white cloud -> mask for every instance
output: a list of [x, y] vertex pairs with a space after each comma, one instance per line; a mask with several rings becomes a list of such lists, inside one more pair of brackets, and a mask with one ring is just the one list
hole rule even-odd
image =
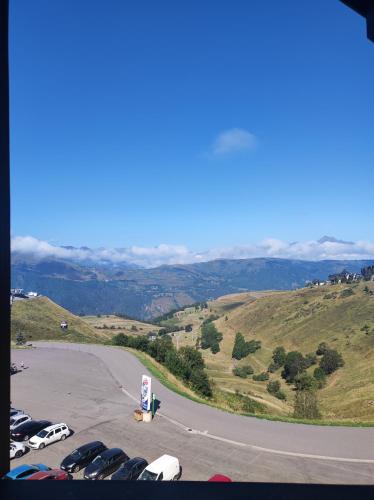
[[145, 267], [154, 267], [167, 264], [184, 264], [202, 262], [221, 258], [230, 259], [237, 259], [265, 257], [306, 260], [314, 260], [334, 259], [338, 260], [351, 259], [374, 259], [374, 243], [363, 241], [352, 242], [330, 241], [317, 241], [313, 240], [302, 242], [290, 243], [270, 238], [259, 243], [223, 248], [215, 248], [201, 252], [195, 252], [182, 245], [161, 244], [154, 247], [143, 247], [135, 246], [117, 249], [109, 248], [89, 249], [57, 246], [30, 236], [12, 238], [12, 253], [31, 256], [36, 259], [57, 258], [80, 261], [87, 260], [98, 263], [110, 262], [114, 264], [127, 263], [139, 265]]
[[243, 129], [238, 128], [234, 128], [222, 132], [218, 136], [214, 142], [211, 148], [211, 153], [214, 155], [224, 155], [226, 154], [240, 151], [253, 149], [256, 145], [256, 137], [249, 132]]

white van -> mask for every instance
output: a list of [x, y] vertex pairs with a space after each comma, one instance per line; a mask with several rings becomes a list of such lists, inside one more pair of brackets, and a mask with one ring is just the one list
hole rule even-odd
[[178, 458], [165, 454], [147, 466], [143, 471], [137, 480], [167, 481], [178, 480], [182, 474], [182, 469], [179, 463]]
[[70, 435], [70, 431], [68, 427], [65, 423], [60, 423], [51, 425], [42, 430], [34, 436], [28, 441], [28, 445], [32, 448], [37, 449], [42, 449], [46, 446], [56, 441], [63, 440]]

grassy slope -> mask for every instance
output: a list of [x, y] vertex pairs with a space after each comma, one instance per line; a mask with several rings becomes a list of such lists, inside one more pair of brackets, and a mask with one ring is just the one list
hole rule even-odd
[[[280, 377], [280, 370], [270, 378], [281, 380], [283, 390], [287, 392], [288, 400], [286, 404], [269, 395], [266, 390], [266, 382], [255, 382], [250, 379], [242, 381], [231, 375], [233, 364], [231, 354], [236, 331], [241, 331], [247, 340], [257, 339], [262, 341], [262, 349], [240, 361], [239, 364], [251, 363], [256, 372], [265, 370], [270, 362], [273, 349], [280, 344], [288, 350], [299, 350], [304, 354], [315, 351], [318, 344], [323, 341], [342, 353], [346, 365], [329, 377], [327, 387], [318, 392], [323, 417], [331, 419], [354, 419], [374, 421], [374, 331], [374, 295], [364, 294], [363, 287], [367, 286], [374, 291], [374, 283], [362, 283], [358, 285], [343, 285], [299, 290], [274, 294], [242, 305], [229, 312], [227, 322], [223, 316], [216, 322], [216, 326], [225, 335], [221, 345], [221, 352], [214, 356], [208, 353], [205, 355], [210, 374], [220, 386], [229, 390], [237, 389], [257, 395], [278, 408], [275, 412], [285, 414], [291, 410], [293, 392]], [[347, 288], [353, 289], [354, 294], [345, 298], [341, 298], [341, 292]], [[372, 331], [368, 336], [360, 330], [364, 324], [368, 324]]]
[[[213, 355], [208, 351], [202, 351], [208, 366], [208, 372], [216, 384], [216, 399], [210, 403], [230, 410], [220, 388], [228, 392], [239, 391], [266, 405], [265, 412], [282, 419], [290, 414], [293, 393], [280, 377], [279, 372], [270, 376], [275, 379], [279, 379], [288, 396], [288, 403], [283, 403], [269, 395], [266, 390], [266, 382], [255, 382], [251, 379], [243, 380], [233, 376], [231, 370], [234, 365], [230, 355], [236, 331], [241, 331], [247, 339], [256, 338], [262, 340], [263, 348], [254, 355], [250, 355], [238, 364], [251, 363], [256, 372], [266, 369], [270, 361], [272, 350], [278, 345], [283, 345], [287, 350], [297, 349], [305, 353], [313, 351], [319, 342], [326, 341], [343, 353], [346, 365], [330, 378], [327, 387], [319, 392], [323, 414], [326, 420], [350, 423], [361, 422], [374, 422], [374, 388], [374, 297], [363, 293], [364, 284], [353, 287], [354, 295], [343, 299], [338, 296], [347, 285], [317, 289], [307, 289], [290, 292], [263, 293], [259, 296], [249, 293], [226, 296], [210, 303], [208, 310], [196, 312], [192, 307], [178, 321], [185, 323], [194, 323], [194, 330], [208, 314], [220, 314], [221, 318], [215, 322], [224, 335], [220, 353]], [[12, 336], [14, 340], [17, 330], [32, 336], [32, 340], [44, 339], [80, 342], [100, 342], [108, 340], [116, 331], [97, 330], [48, 299], [44, 297], [28, 301], [16, 302], [12, 307]], [[145, 354], [137, 353], [146, 366], [150, 365], [164, 384], [192, 399], [200, 399], [179, 381]], [[58, 326], [63, 318], [69, 322], [69, 333], [62, 332]], [[366, 336], [359, 328], [368, 323], [372, 331]], [[184, 344], [191, 343], [191, 334], [186, 334]], [[324, 299], [325, 294], [336, 293], [335, 297]], [[374, 291], [374, 283], [368, 283], [369, 288]]]
[[[324, 341], [342, 353], [346, 365], [329, 377], [327, 386], [318, 392], [323, 418], [334, 421], [341, 420], [374, 421], [374, 296], [363, 292], [365, 285], [374, 292], [374, 282], [355, 285], [341, 285], [299, 290], [288, 292], [268, 292], [235, 294], [222, 297], [209, 303], [209, 309], [202, 311], [187, 310], [177, 318], [168, 321], [177, 324], [194, 324], [194, 330], [191, 334], [179, 333], [179, 346], [194, 344], [203, 318], [215, 313], [221, 317], [214, 323], [224, 336], [221, 346], [221, 352], [215, 355], [209, 351], [202, 351], [207, 367], [209, 376], [213, 379], [217, 387], [228, 392], [240, 391], [265, 404], [269, 412], [277, 416], [285, 416], [291, 414], [294, 395], [292, 386], [287, 386], [280, 376], [281, 370], [274, 374], [270, 375], [271, 379], [279, 380], [288, 397], [286, 402], [281, 401], [269, 394], [266, 389], [267, 382], [254, 382], [252, 378], [242, 379], [232, 376], [232, 370], [235, 365], [251, 364], [256, 373], [266, 370], [270, 362], [273, 349], [281, 344], [288, 350], [298, 350], [305, 354], [315, 351], [319, 343]], [[235, 333], [241, 331], [247, 340], [257, 339], [262, 341], [262, 349], [238, 362], [231, 359]], [[344, 289], [351, 289], [354, 294], [344, 298], [340, 296]], [[360, 330], [365, 324], [369, 325], [371, 332], [368, 336]], [[315, 365], [309, 370], [314, 371]]]
[[[110, 331], [112, 326], [113, 329], [112, 334], [121, 332], [128, 335], [130, 334], [132, 335], [137, 334], [142, 335], [146, 335], [151, 332], [158, 332], [159, 327], [151, 324], [136, 320], [130, 319], [126, 319], [113, 315], [89, 316], [87, 315], [80, 318], [93, 328], [95, 328], [95, 330], [102, 331], [103, 326], [106, 325]], [[134, 326], [137, 330], [133, 330]], [[118, 332], [114, 331], [118, 329]]]
[[[101, 342], [108, 339], [111, 335], [101, 330], [96, 330], [76, 316], [72, 314], [65, 309], [56, 304], [46, 297], [42, 297], [31, 300], [17, 301], [11, 306], [11, 318], [12, 322], [11, 327], [12, 340], [14, 341], [18, 332], [22, 332], [30, 341], [43, 340], [60, 340], [75, 342]], [[61, 331], [60, 322], [65, 319], [68, 323], [68, 331]], [[28, 338], [31, 334], [32, 338]]]

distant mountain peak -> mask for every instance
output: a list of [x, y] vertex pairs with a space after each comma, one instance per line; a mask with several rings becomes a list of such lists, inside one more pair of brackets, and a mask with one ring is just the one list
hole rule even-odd
[[327, 242], [334, 243], [347, 244], [351, 245], [354, 244], [353, 242], [349, 241], [340, 240], [334, 237], [325, 235], [326, 236], [324, 236], [318, 240], [318, 243], [322, 244]]

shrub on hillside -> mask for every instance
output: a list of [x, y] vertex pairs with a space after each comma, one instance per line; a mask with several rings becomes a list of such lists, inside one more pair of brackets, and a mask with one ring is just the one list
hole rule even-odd
[[297, 351], [293, 351], [288, 353], [284, 364], [284, 368], [281, 375], [288, 383], [292, 383], [298, 374], [305, 370], [306, 366], [305, 359], [301, 353]]
[[326, 351], [328, 348], [328, 346], [326, 342], [323, 342], [319, 344], [316, 351], [316, 355], [319, 356], [323, 355]]
[[312, 353], [308, 353], [305, 357], [305, 367], [306, 369], [313, 365], [317, 363], [317, 358], [316, 354]]
[[332, 349], [328, 349], [323, 355], [320, 361], [320, 368], [324, 371], [326, 375], [328, 375], [334, 372], [340, 367], [344, 366], [344, 361], [341, 355], [337, 351]]
[[265, 413], [265, 406], [258, 402], [243, 394], [239, 393], [239, 391], [235, 391], [235, 393], [224, 393], [224, 401], [229, 407], [231, 409], [238, 412], [249, 413]]
[[249, 365], [245, 365], [241, 367], [235, 367], [233, 370], [233, 374], [236, 376], [243, 378], [247, 378], [248, 376], [253, 374], [254, 372], [253, 368]]
[[302, 373], [298, 375], [294, 378], [294, 383], [296, 390], [314, 390], [318, 387], [318, 383], [316, 379], [312, 376], [306, 373]]
[[370, 329], [369, 325], [366, 324], [359, 330], [365, 332], [366, 336], [367, 334], [368, 336]]
[[253, 340], [246, 342], [246, 346], [248, 354], [249, 353], [253, 353], [257, 351], [257, 350], [261, 348], [261, 341]]
[[326, 375], [323, 369], [319, 367], [318, 367], [314, 369], [313, 375], [317, 382], [318, 389], [320, 389], [324, 387], [326, 383]]
[[208, 324], [206, 323], [212, 322], [220, 318], [219, 317], [219, 316], [215, 314], [211, 314], [210, 316], [203, 321], [203, 324]]
[[267, 391], [271, 394], [273, 394], [279, 391], [280, 389], [280, 382], [276, 380], [277, 381], [270, 381], [267, 385]]
[[281, 386], [279, 381], [270, 381], [267, 385], [267, 391], [272, 395], [276, 397], [281, 400], [285, 400], [286, 398], [285, 394], [281, 390]]
[[198, 393], [206, 397], [212, 397], [212, 392], [209, 379], [204, 370], [205, 364], [203, 359], [201, 353], [192, 347], [183, 347], [178, 351], [175, 349], [170, 336], [162, 336], [153, 341], [149, 341], [147, 337], [143, 335], [135, 336], [130, 336], [120, 333], [113, 337], [112, 342], [115, 345], [134, 348], [147, 353], [156, 360], [167, 367], [171, 373], [182, 380], [189, 386]]
[[321, 415], [320, 414], [316, 392], [314, 391], [303, 390], [301, 391], [296, 391], [294, 405], [294, 411], [293, 415], [295, 418], [310, 419], [319, 419]]
[[345, 298], [350, 296], [354, 294], [354, 291], [350, 288], [346, 288], [348, 289], [344, 289], [340, 294], [340, 296], [341, 298]]
[[245, 340], [243, 336], [239, 331], [238, 333], [236, 333], [233, 349], [232, 354], [232, 358], [239, 360], [246, 356], [248, 354], [246, 350], [246, 344]]
[[178, 352], [179, 354], [188, 365], [191, 370], [203, 370], [205, 366], [205, 363], [201, 353], [192, 347], [186, 346], [181, 348]]
[[200, 341], [202, 349], [206, 349], [210, 348], [213, 354], [214, 354], [220, 351], [219, 343], [223, 337], [221, 333], [216, 329], [215, 325], [211, 322], [206, 322], [208, 323], [203, 324], [201, 328], [201, 341]]
[[184, 380], [187, 378], [188, 372], [188, 368], [183, 362], [177, 351], [174, 349], [167, 352], [165, 360], [165, 365], [171, 373], [175, 375], [175, 376]]
[[279, 368], [284, 365], [286, 358], [286, 352], [284, 348], [285, 347], [279, 346], [274, 349], [272, 357], [274, 365], [275, 365]]
[[265, 372], [262, 372], [262, 373], [255, 375], [253, 375], [253, 380], [256, 381], [265, 381], [269, 380], [269, 374]]
[[165, 363], [167, 352], [173, 349], [173, 345], [171, 337], [167, 336], [157, 338], [155, 341], [150, 341], [148, 346], [147, 351], [152, 357], [162, 364]]
[[202, 370], [194, 370], [191, 374], [190, 383], [191, 381], [191, 387], [197, 392], [201, 394], [206, 397], [210, 398], [212, 395], [212, 391], [210, 383], [207, 374]]
[[253, 353], [257, 350], [261, 348], [261, 341], [252, 340], [246, 342], [243, 336], [239, 331], [236, 335], [233, 348], [232, 354], [232, 358], [239, 360], [247, 356], [248, 354]]
[[274, 373], [279, 367], [279, 366], [272, 362], [268, 367], [267, 371], [270, 373]]

